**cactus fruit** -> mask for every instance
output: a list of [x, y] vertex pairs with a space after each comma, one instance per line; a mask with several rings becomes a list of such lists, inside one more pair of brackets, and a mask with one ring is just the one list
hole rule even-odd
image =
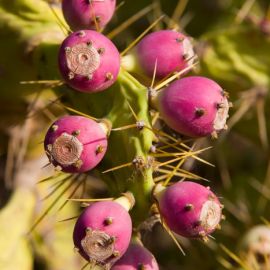
[[265, 225], [258, 225], [252, 228], [244, 235], [239, 247], [241, 255], [244, 255], [244, 258], [250, 267], [254, 267], [254, 269], [256, 265], [260, 267], [259, 269], [266, 270], [269, 265], [270, 261], [270, 227]]
[[114, 13], [115, 9], [116, 1], [114, 0], [101, 0], [103, 1], [97, 0], [63, 0], [62, 5], [62, 9], [65, 19], [69, 25], [72, 30], [75, 31], [82, 29], [91, 29], [96, 30], [97, 27], [103, 28], [111, 19]]
[[171, 73], [177, 71], [179, 71], [189, 66], [194, 62], [195, 56], [192, 45], [190, 39], [183, 34], [175, 31], [169, 30], [160, 30], [147, 35], [140, 42], [137, 47], [137, 52], [138, 62], [140, 67], [148, 76], [152, 77], [156, 66], [156, 77], [161, 78], [165, 77]]
[[53, 123], [47, 132], [44, 144], [45, 150], [52, 164], [65, 172], [77, 173], [78, 172], [85, 172], [92, 169], [101, 161], [107, 149], [107, 133], [105, 124], [96, 122], [88, 118], [80, 116], [64, 116]]
[[219, 223], [222, 217], [222, 206], [214, 193], [208, 188], [196, 183], [188, 181], [179, 182], [166, 188], [162, 186], [157, 186], [155, 194], [158, 201], [159, 209], [161, 215], [168, 227], [174, 232], [182, 236], [190, 238], [199, 238], [206, 239], [207, 235], [211, 234], [219, 225]]
[[207, 78], [198, 76], [191, 76], [175, 81], [166, 88], [158, 91], [156, 96], [152, 97], [153, 107], [157, 108], [166, 124], [174, 130], [184, 135], [192, 137], [197, 137], [210, 135], [216, 136], [217, 132], [226, 128], [226, 120], [228, 116], [229, 104], [225, 93], [221, 87], [215, 82]]
[[87, 260], [94, 264], [107, 266], [110, 265], [119, 259], [124, 254], [128, 247], [131, 238], [132, 230], [132, 222], [128, 212], [132, 207], [134, 203], [134, 196], [130, 193], [126, 193], [121, 197], [113, 201], [102, 201], [91, 204], [80, 216], [77, 221], [74, 228], [73, 238], [75, 247], [76, 247], [81, 255]]
[[156, 260], [152, 253], [148, 250], [141, 244], [135, 243], [131, 243], [128, 249], [122, 258], [115, 263], [111, 269], [112, 270], [159, 270], [159, 268]]
[[58, 62], [60, 71], [66, 83], [74, 89], [84, 92], [96, 92], [104, 90], [110, 86], [116, 81], [120, 67], [120, 56], [118, 51], [114, 44], [106, 37], [100, 33], [90, 30], [80, 30], [82, 31], [75, 32], [69, 35], [63, 42], [59, 51]]

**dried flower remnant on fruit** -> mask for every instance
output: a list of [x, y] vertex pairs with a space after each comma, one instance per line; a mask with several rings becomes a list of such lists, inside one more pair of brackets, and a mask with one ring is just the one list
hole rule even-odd
[[102, 263], [107, 259], [113, 255], [114, 251], [114, 238], [111, 237], [107, 234], [101, 231], [97, 230], [92, 230], [91, 228], [87, 228], [86, 231], [86, 236], [82, 239], [81, 244], [82, 247], [84, 251], [89, 257], [92, 260]]
[[221, 208], [219, 204], [218, 204], [214, 201], [206, 201], [202, 206], [201, 212], [199, 220], [201, 222], [201, 226], [207, 231], [212, 228], [217, 228], [215, 227], [219, 224], [221, 215]]
[[55, 141], [52, 145], [49, 145], [52, 147], [47, 147], [48, 152], [50, 153], [50, 157], [61, 165], [65, 167], [66, 166], [74, 164], [78, 161], [83, 150], [83, 146], [81, 142], [74, 136], [66, 133], [62, 133]]
[[183, 55], [185, 60], [187, 61], [187, 65], [190, 66], [193, 64], [196, 59], [196, 55], [194, 51], [192, 43], [189, 38], [185, 37], [187, 38], [184, 38], [183, 43]]
[[110, 265], [120, 258], [124, 253], [128, 247], [132, 231], [132, 226], [131, 219], [128, 212], [132, 206], [132, 202], [124, 195], [113, 201], [102, 201], [94, 203], [88, 206], [78, 219], [74, 228], [73, 235], [74, 245], [79, 249], [79, 253], [87, 260], [91, 262], [95, 262], [97, 265], [106, 266]]
[[226, 129], [226, 121], [228, 117], [229, 109], [229, 103], [226, 97], [224, 95], [220, 103], [218, 103], [216, 116], [214, 120], [214, 126], [213, 124], [214, 130], [218, 131], [224, 129]]
[[98, 52], [93, 46], [89, 46], [85, 43], [81, 43], [74, 46], [69, 49], [71, 50], [66, 50], [66, 57], [67, 65], [71, 72], [78, 75], [91, 77], [94, 71], [98, 69], [100, 65], [100, 56]]

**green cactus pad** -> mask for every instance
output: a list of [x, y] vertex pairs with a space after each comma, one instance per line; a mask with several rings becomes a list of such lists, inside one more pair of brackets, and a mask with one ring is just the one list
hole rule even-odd
[[[129, 129], [113, 131], [113, 129], [126, 126], [132, 124], [136, 124], [136, 120], [134, 117], [130, 108], [134, 111], [139, 121], [143, 121], [146, 127], [151, 127], [151, 123], [148, 105], [147, 88], [141, 84], [128, 73], [122, 69], [116, 83], [109, 89], [101, 93], [92, 94], [78, 93], [77, 91], [63, 87], [57, 91], [62, 94], [67, 105], [83, 113], [100, 119], [104, 118], [110, 121], [112, 125], [112, 130], [109, 139], [109, 147], [104, 159], [98, 169], [99, 176], [106, 181], [110, 191], [113, 195], [117, 195], [128, 190], [133, 191], [136, 197], [135, 215], [141, 216], [138, 221], [144, 219], [149, 207], [150, 194], [153, 187], [152, 171], [152, 159], [149, 155], [149, 151], [152, 145], [155, 135], [150, 129], [146, 128], [139, 129], [135, 127]], [[142, 158], [144, 164], [141, 166], [132, 165], [107, 173], [101, 173], [104, 171], [117, 166], [131, 162], [131, 163], [137, 158]]]

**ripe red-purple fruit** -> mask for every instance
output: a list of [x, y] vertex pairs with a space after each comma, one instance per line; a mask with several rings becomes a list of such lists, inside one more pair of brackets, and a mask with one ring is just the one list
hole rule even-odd
[[101, 123], [98, 123], [88, 118], [80, 116], [64, 116], [53, 123], [47, 132], [44, 144], [45, 150], [52, 164], [65, 172], [78, 173], [84, 172], [92, 169], [101, 161], [105, 154], [107, 149], [107, 137], [105, 125]]
[[131, 243], [128, 249], [122, 258], [114, 264], [111, 270], [159, 270], [159, 268], [156, 260], [152, 253], [140, 244], [135, 243]]
[[73, 33], [66, 38], [60, 47], [58, 61], [61, 74], [68, 85], [77, 90], [84, 92], [97, 92], [106, 89], [114, 83], [118, 75], [120, 67], [120, 56], [118, 51], [114, 44], [106, 37], [100, 33], [90, 30], [82, 30]]
[[96, 30], [96, 23], [102, 29], [110, 20], [114, 14], [116, 1], [114, 0], [63, 0], [62, 4], [62, 8], [65, 19], [69, 25], [72, 30], [75, 31], [82, 29], [91, 29]]
[[228, 116], [229, 104], [225, 93], [221, 87], [215, 82], [205, 77], [195, 76], [190, 76], [173, 82], [173, 83], [166, 88], [158, 91], [156, 96], [152, 98], [153, 106], [157, 108], [166, 124], [174, 130], [184, 135], [192, 137], [197, 137], [211, 135], [216, 138], [217, 132], [226, 128], [226, 120]]
[[144, 37], [140, 42], [137, 47], [137, 53], [139, 65], [146, 74], [151, 77], [153, 76], [156, 62], [156, 77], [161, 78], [165, 77], [171, 73], [176, 71], [180, 71], [189, 66], [194, 62], [195, 56], [192, 45], [190, 39], [183, 34], [172, 30], [163, 30], [154, 32]]
[[123, 196], [113, 201], [102, 201], [91, 204], [79, 217], [75, 225], [73, 235], [74, 245], [82, 256], [91, 263], [100, 265], [109, 266], [119, 259], [124, 254], [128, 247], [130, 242], [132, 231], [132, 222], [130, 217], [128, 211], [132, 206], [135, 199], [128, 194], [128, 197]]
[[211, 233], [217, 228], [222, 217], [222, 207], [216, 195], [208, 188], [196, 183], [188, 181], [179, 182], [168, 187], [159, 186], [157, 189], [156, 197], [158, 201], [160, 214], [163, 219], [169, 228], [174, 232], [185, 237], [192, 238], [204, 238]]

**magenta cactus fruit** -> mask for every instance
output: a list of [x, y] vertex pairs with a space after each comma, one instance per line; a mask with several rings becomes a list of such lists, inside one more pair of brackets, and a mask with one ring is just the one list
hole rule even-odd
[[47, 132], [44, 143], [45, 150], [52, 164], [65, 172], [78, 173], [85, 172], [95, 167], [102, 159], [107, 149], [107, 139], [106, 128], [103, 123], [98, 123], [88, 118], [80, 116], [64, 116], [53, 123]]
[[182, 236], [190, 238], [201, 238], [206, 239], [207, 235], [211, 234], [219, 225], [219, 223], [222, 217], [222, 206], [213, 192], [208, 188], [196, 183], [188, 181], [179, 182], [168, 187], [158, 186], [157, 189], [156, 197], [158, 201], [159, 209], [162, 218], [170, 229], [174, 232]]
[[159, 268], [156, 260], [152, 253], [140, 244], [134, 243], [132, 243], [122, 258], [114, 264], [111, 270], [159, 270]]
[[82, 31], [75, 32], [68, 36], [63, 42], [60, 48], [58, 61], [60, 71], [66, 83], [74, 89], [84, 92], [97, 92], [108, 88], [114, 83], [118, 75], [120, 67], [120, 56], [118, 51], [114, 44], [106, 37], [100, 33], [90, 30], [80, 30]]
[[139, 65], [142, 69], [148, 76], [152, 77], [154, 72], [155, 66], [156, 64], [156, 77], [161, 78], [165, 77], [173, 72], [182, 70], [192, 64], [195, 58], [195, 54], [190, 39], [183, 34], [172, 30], [163, 30], [154, 32], [144, 37], [140, 42], [137, 47], [137, 53]]
[[116, 0], [63, 0], [62, 4], [62, 8], [65, 20], [66, 20], [72, 30], [75, 31], [82, 29], [90, 29], [97, 30], [96, 23], [101, 29], [109, 22], [113, 15], [115, 10]]
[[79, 217], [75, 225], [73, 235], [74, 245], [82, 256], [91, 263], [108, 266], [118, 260], [124, 254], [128, 247], [130, 242], [132, 231], [132, 222], [128, 210], [132, 207], [134, 198], [126, 197], [124, 196], [114, 201], [102, 201], [91, 204]]
[[167, 125], [174, 130], [184, 135], [192, 137], [197, 137], [211, 135], [216, 138], [218, 131], [226, 128], [226, 120], [228, 116], [229, 104], [226, 94], [220, 86], [215, 82], [205, 77], [195, 76], [191, 76], [176, 81], [174, 82], [166, 88], [159, 91], [156, 96], [152, 99], [153, 106], [157, 108], [161, 116]]

